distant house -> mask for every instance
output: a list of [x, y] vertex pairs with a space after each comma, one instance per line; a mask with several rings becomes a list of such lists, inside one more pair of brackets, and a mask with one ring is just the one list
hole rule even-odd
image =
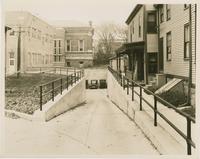
[[93, 50], [93, 38], [94, 30], [91, 25], [90, 27], [64, 27], [65, 31], [65, 66], [70, 67], [85, 67], [92, 66], [93, 64], [94, 53]]
[[6, 12], [5, 24], [10, 26], [12, 29], [7, 32], [7, 41], [6, 48], [7, 46], [6, 67], [6, 74], [13, 74], [19, 71], [23, 73], [35, 67], [48, 67], [53, 65], [53, 41], [55, 34], [55, 29], [50, 25], [44, 21], [28, 12], [22, 11], [12, 11], [10, 12]]
[[[125, 72], [126, 76], [130, 77], [137, 81], [144, 81], [145, 84], [149, 84], [152, 81], [156, 81], [156, 84], [162, 83], [162, 85], [173, 78], [184, 80], [184, 90], [189, 98], [187, 99], [194, 98], [195, 92], [193, 88], [195, 88], [196, 66], [196, 25], [197, 21], [196, 6], [195, 4], [155, 4], [157, 5], [149, 4], [137, 4], [125, 22], [128, 26], [128, 43], [123, 44], [117, 51], [116, 57], [110, 60], [115, 61], [114, 65], [118, 71], [121, 71], [123, 67], [128, 67]], [[127, 60], [121, 66], [124, 55], [128, 56]], [[191, 104], [189, 100], [187, 104]]]
[[[126, 21], [126, 23], [128, 26], [128, 43], [125, 43], [122, 47], [117, 50], [117, 57], [119, 58], [125, 55], [129, 56], [128, 57], [127, 66], [126, 75], [132, 77], [134, 80], [143, 81], [148, 84], [149, 77], [153, 75], [154, 76], [157, 72], [157, 61], [158, 47], [157, 40], [158, 34], [157, 36], [156, 19], [156, 10], [154, 6], [152, 5], [137, 5], [133, 10], [129, 16]], [[121, 68], [120, 65], [119, 68]]]

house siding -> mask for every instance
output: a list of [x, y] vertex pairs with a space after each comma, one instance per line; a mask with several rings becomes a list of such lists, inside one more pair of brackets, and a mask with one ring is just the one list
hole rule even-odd
[[[171, 5], [171, 19], [168, 21], [166, 21], [166, 7], [164, 4], [164, 22], [160, 24], [160, 37], [163, 37], [164, 41], [164, 46], [163, 50], [164, 54], [164, 73], [188, 77], [189, 71], [189, 62], [188, 60], [184, 60], [184, 25], [187, 23], [189, 23], [189, 9], [184, 10], [184, 5]], [[172, 46], [171, 50], [172, 54], [172, 58], [171, 61], [167, 61], [166, 56], [166, 34], [171, 31], [172, 41]]]
[[[144, 41], [144, 28], [143, 30], [144, 26], [144, 6], [142, 6], [135, 16], [131, 21], [129, 25], [128, 26], [128, 42], [135, 42]], [[141, 31], [141, 35], [139, 38], [139, 18], [140, 16]], [[133, 25], [134, 27], [134, 34], [133, 31]]]
[[192, 11], [191, 15], [192, 14], [191, 18], [192, 32], [192, 83], [195, 84], [196, 82], [196, 41], [195, 37], [196, 35], [196, 31], [197, 29], [195, 25], [196, 25], [196, 11], [195, 4], [192, 4], [191, 7], [191, 13]]

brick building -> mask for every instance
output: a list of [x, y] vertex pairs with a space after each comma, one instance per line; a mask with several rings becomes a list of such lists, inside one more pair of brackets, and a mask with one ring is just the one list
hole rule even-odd
[[6, 13], [5, 24], [11, 27], [12, 29], [7, 31], [7, 37], [6, 46], [7, 50], [6, 55], [6, 74], [15, 74], [19, 69], [22, 73], [27, 71], [34, 67], [48, 67], [53, 65], [53, 41], [55, 34], [55, 29], [50, 25], [44, 21], [28, 12], [22, 11], [11, 11]]
[[93, 64], [93, 56], [94, 58], [93, 51], [93, 38], [94, 30], [91, 25], [90, 27], [65, 27], [65, 66], [70, 67], [85, 67], [92, 66]]

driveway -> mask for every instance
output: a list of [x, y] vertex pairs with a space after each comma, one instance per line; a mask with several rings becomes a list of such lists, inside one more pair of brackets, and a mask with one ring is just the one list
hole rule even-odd
[[59, 116], [48, 122], [33, 122], [21, 119], [15, 119], [5, 118], [5, 153], [11, 155], [50, 155], [124, 155], [147, 154], [159, 154], [137, 126], [131, 121], [111, 102], [109, 100], [106, 95], [106, 90], [87, 90], [87, 103], [73, 110], [67, 112]]

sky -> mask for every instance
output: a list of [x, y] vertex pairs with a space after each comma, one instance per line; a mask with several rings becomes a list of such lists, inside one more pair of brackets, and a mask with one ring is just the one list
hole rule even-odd
[[4, 3], [4, 10], [6, 11], [17, 10], [29, 11], [33, 14], [43, 19], [48, 21], [61, 20], [71, 20], [78, 21], [86, 23], [91, 20], [95, 26], [105, 22], [113, 22], [125, 25], [125, 21], [135, 6], [135, 4], [133, 0], [5, 0]]

